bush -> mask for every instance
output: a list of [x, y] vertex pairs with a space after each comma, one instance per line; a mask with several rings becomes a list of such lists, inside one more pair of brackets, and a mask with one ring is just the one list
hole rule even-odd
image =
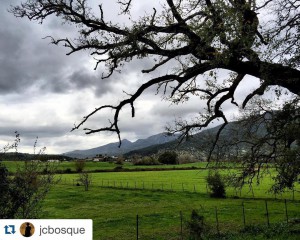
[[155, 158], [147, 156], [146, 156], [142, 158], [138, 158], [134, 159], [133, 164], [136, 165], [158, 165], [160, 164], [158, 160]]
[[219, 198], [225, 198], [226, 196], [225, 184], [221, 176], [218, 172], [214, 172], [214, 173], [209, 172], [209, 174], [206, 178], [207, 184], [211, 192], [210, 196], [212, 197]]
[[178, 162], [179, 164], [192, 163], [197, 162], [197, 159], [191, 154], [185, 153], [183, 154], [178, 156]]
[[86, 164], [87, 163], [83, 160], [79, 160], [75, 161], [75, 166], [76, 172], [80, 173], [81, 172], [82, 172]]
[[121, 166], [116, 166], [114, 169], [114, 171], [123, 171], [123, 167]]
[[169, 151], [163, 153], [158, 157], [158, 161], [161, 163], [166, 164], [178, 164], [178, 156], [176, 152], [167, 152]]
[[66, 168], [64, 171], [64, 173], [72, 173], [72, 172], [71, 168]]
[[76, 184], [78, 184], [77, 186], [81, 185], [80, 184], [80, 183], [85, 187], [85, 191], [88, 191], [89, 189], [89, 187], [92, 181], [92, 175], [90, 173], [86, 172], [81, 172], [80, 174], [79, 172], [79, 177], [78, 182], [80, 182]]
[[197, 214], [199, 213], [195, 210], [193, 210], [191, 216], [191, 220], [188, 222], [187, 223], [190, 234], [190, 239], [196, 240], [201, 239], [203, 239], [204, 236], [208, 230], [208, 226], [204, 223], [204, 216]]
[[124, 158], [122, 157], [118, 157], [116, 161], [115, 160], [115, 164], [119, 165], [123, 165], [124, 163]]

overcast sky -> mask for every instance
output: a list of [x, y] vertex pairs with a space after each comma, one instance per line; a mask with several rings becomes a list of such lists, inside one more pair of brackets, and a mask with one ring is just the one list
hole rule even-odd
[[[1, 0], [0, 11], [0, 139], [0, 147], [14, 140], [14, 131], [19, 131], [21, 138], [20, 151], [33, 152], [33, 145], [36, 137], [39, 136], [38, 147], [47, 146], [47, 153], [61, 153], [77, 149], [86, 149], [99, 146], [111, 142], [118, 142], [117, 135], [105, 133], [90, 135], [86, 135], [82, 129], [73, 132], [69, 132], [75, 123], [79, 123], [82, 118], [95, 108], [105, 104], [116, 103], [126, 97], [123, 90], [129, 93], [152, 76], [142, 75], [141, 70], [147, 65], [147, 61], [135, 62], [127, 67], [121, 74], [115, 74], [109, 79], [101, 80], [102, 65], [94, 72], [94, 62], [87, 52], [79, 53], [66, 57], [66, 49], [50, 44], [50, 39], [42, 39], [48, 35], [64, 37], [76, 34], [76, 29], [68, 25], [62, 25], [58, 19], [54, 18], [47, 19], [42, 25], [35, 22], [31, 22], [27, 19], [18, 19], [13, 16], [7, 10], [11, 4], [17, 4], [21, 0]], [[130, 116], [130, 109], [126, 109], [122, 112], [120, 120], [121, 137], [133, 141], [139, 138], [144, 138], [164, 131], [166, 124], [179, 117], [189, 118], [202, 109], [197, 99], [192, 99], [187, 104], [180, 106], [170, 106], [169, 102], [162, 101], [161, 94], [155, 95], [154, 89], [150, 89], [136, 102], [136, 116], [133, 120]], [[95, 126], [102, 127], [108, 122], [109, 113], [105, 112], [94, 117], [85, 127]], [[249, 78], [239, 89], [241, 96], [252, 89], [258, 83], [257, 79]], [[114, 18], [116, 15], [110, 6], [106, 5], [104, 9], [107, 17]], [[237, 109], [229, 105], [224, 107], [229, 117], [233, 117]], [[138, 5], [134, 10], [137, 16], [140, 10], [143, 15], [142, 5]], [[144, 1], [139, 4], [148, 4], [150, 10], [153, 1]]]

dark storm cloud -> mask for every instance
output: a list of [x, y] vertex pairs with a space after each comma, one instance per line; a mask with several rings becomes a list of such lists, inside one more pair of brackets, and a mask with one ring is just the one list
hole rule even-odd
[[84, 89], [94, 87], [96, 96], [101, 96], [106, 93], [112, 90], [112, 85], [111, 81], [108, 80], [110, 79], [102, 79], [99, 73], [87, 71], [86, 69], [83, 69], [79, 71], [75, 71], [69, 78], [69, 82], [73, 85], [74, 88], [79, 89]]
[[7, 10], [10, 4], [15, 4], [19, 1], [5, 1], [0, 7], [0, 17], [1, 15], [0, 27], [0, 94], [8, 94], [14, 92], [20, 93], [32, 88], [34, 88], [42, 93], [48, 92], [59, 93], [63, 93], [81, 89], [90, 88], [94, 90], [96, 95], [100, 96], [110, 90], [109, 81], [100, 81], [99, 72], [101, 72], [100, 66], [98, 71], [92, 71], [94, 66], [89, 66], [81, 64], [88, 61], [89, 57], [87, 53], [78, 53], [70, 56], [66, 56], [67, 50], [61, 46], [50, 45], [50, 38], [42, 39], [49, 34], [56, 37], [75, 36], [76, 32], [73, 26], [67, 25], [62, 25], [60, 20], [53, 18], [41, 25], [31, 22], [26, 19], [17, 19], [10, 13]]
[[1, 126], [0, 129], [0, 136], [5, 137], [3, 138], [10, 137], [8, 138], [14, 137], [16, 131], [20, 134], [21, 138], [32, 139], [39, 137], [45, 138], [60, 137], [64, 135], [68, 132], [70, 131], [70, 126], [66, 125], [61, 126], [63, 125], [60, 124], [59, 126], [55, 125], [43, 126]]

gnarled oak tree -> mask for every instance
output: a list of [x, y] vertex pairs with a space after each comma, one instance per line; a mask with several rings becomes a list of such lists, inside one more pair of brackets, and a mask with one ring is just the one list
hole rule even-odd
[[[288, 90], [294, 100], [299, 98], [300, 86], [300, 41], [299, 37], [300, 27], [300, 2], [295, 0], [160, 0], [162, 7], [150, 9], [137, 20], [130, 20], [132, 5], [137, 4], [137, 0], [115, 0], [119, 7], [119, 14], [129, 17], [127, 24], [122, 22], [107, 20], [106, 13], [111, 9], [107, 9], [100, 2], [98, 10], [93, 11], [89, 6], [87, 0], [27, 0], [21, 5], [12, 7], [10, 11], [17, 17], [24, 17], [41, 22], [50, 15], [55, 15], [68, 23], [77, 25], [79, 36], [75, 39], [62, 38], [58, 39], [51, 38], [53, 44], [62, 44], [70, 50], [68, 54], [84, 50], [89, 50], [91, 55], [97, 60], [95, 68], [100, 64], [105, 64], [108, 72], [103, 74], [103, 78], [108, 78], [134, 59], [146, 59], [153, 61], [153, 65], [147, 69], [143, 69], [142, 73], [155, 73], [165, 65], [172, 64], [173, 68], [164, 75], [149, 75], [149, 80], [117, 105], [104, 105], [97, 108], [83, 119], [74, 129], [78, 129], [95, 114], [105, 109], [112, 109], [115, 113], [108, 126], [101, 126], [97, 129], [85, 128], [87, 134], [103, 131], [111, 131], [117, 133], [120, 140], [120, 132], [118, 120], [121, 109], [128, 104], [132, 110], [132, 118], [135, 114], [135, 101], [147, 89], [155, 85], [167, 92], [167, 88], [171, 89], [170, 99], [175, 103], [186, 101], [190, 95], [198, 96], [199, 100], [206, 101], [207, 109], [199, 109], [200, 115], [196, 120], [178, 122], [173, 131], [182, 132], [184, 136], [188, 136], [193, 130], [199, 130], [207, 126], [216, 119], [221, 119], [224, 123], [217, 134], [216, 141], [221, 131], [228, 122], [222, 108], [223, 103], [230, 101], [235, 105], [239, 105], [235, 100], [235, 95], [238, 88], [245, 80], [245, 76], [252, 76], [260, 80], [260, 86], [251, 93], [245, 96], [240, 108], [245, 108], [251, 99], [258, 95], [263, 95], [268, 88], [273, 87], [278, 95], [284, 89]], [[229, 77], [215, 80], [215, 71], [224, 71]], [[299, 120], [298, 109], [296, 112]]]

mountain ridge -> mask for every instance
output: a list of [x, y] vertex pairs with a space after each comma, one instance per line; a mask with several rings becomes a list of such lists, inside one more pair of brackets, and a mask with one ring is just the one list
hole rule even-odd
[[94, 157], [99, 154], [111, 156], [115, 156], [122, 155], [128, 152], [148, 147], [154, 145], [158, 144], [162, 144], [176, 139], [179, 137], [175, 135], [170, 135], [166, 133], [160, 133], [147, 137], [149, 138], [141, 139], [137, 139], [136, 141], [132, 142], [126, 139], [122, 140], [122, 144], [119, 148], [119, 142], [110, 143], [105, 145], [89, 149], [83, 150], [76, 150], [64, 153], [62, 155], [75, 158], [85, 158]]

